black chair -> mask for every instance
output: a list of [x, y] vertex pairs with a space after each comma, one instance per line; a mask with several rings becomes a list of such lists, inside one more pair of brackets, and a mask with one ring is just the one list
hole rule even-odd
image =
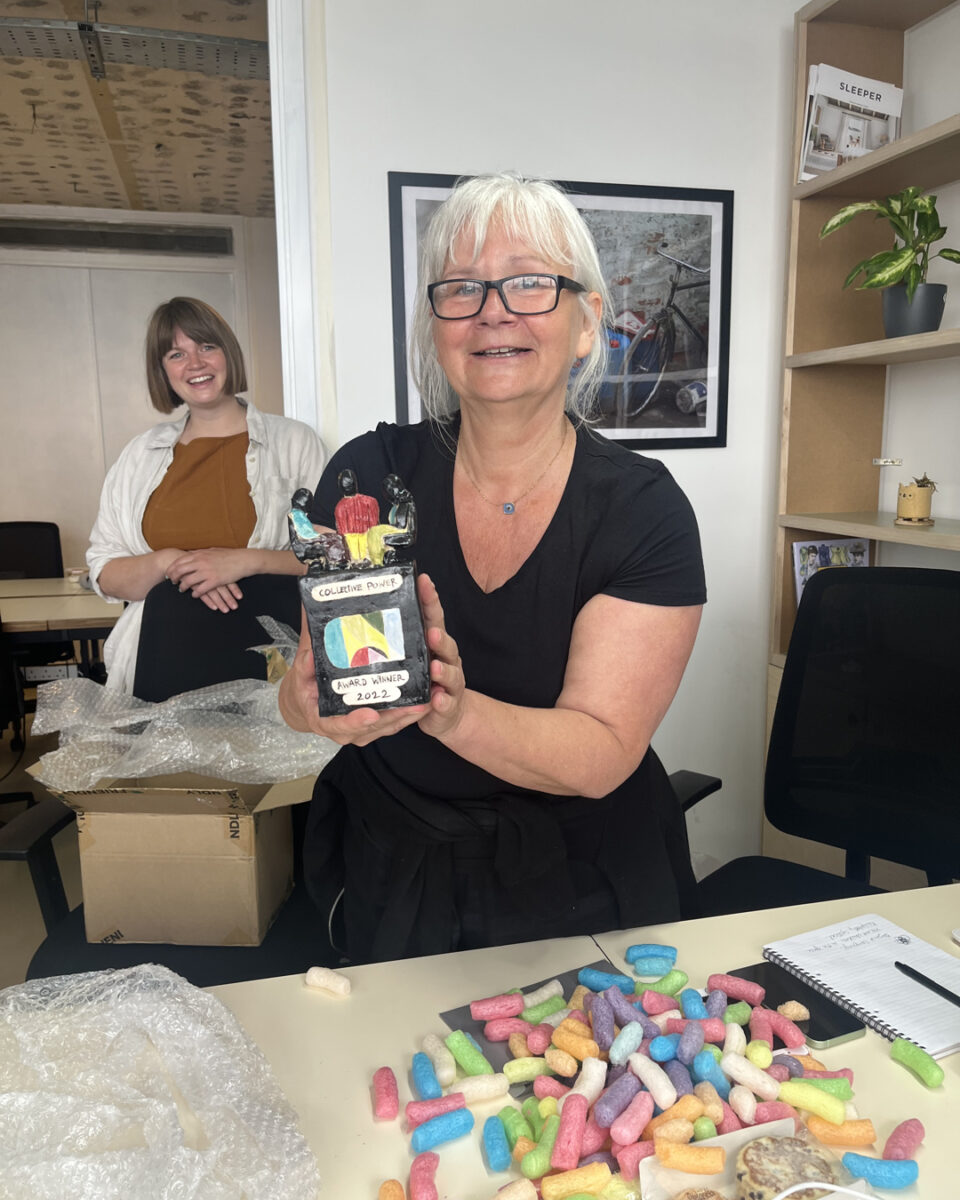
[[[0, 579], [22, 579], [59, 578], [63, 576], [63, 563], [59, 527], [56, 523], [37, 521], [0, 521]], [[12, 724], [14, 731], [12, 745], [14, 750], [22, 749], [25, 735], [25, 715], [35, 707], [24, 695], [24, 668], [62, 663], [74, 659], [74, 647], [72, 641], [52, 641], [34, 646], [6, 645], [0, 649], [0, 732]]]
[[765, 776], [764, 807], [770, 823], [783, 832], [845, 850], [847, 871], [843, 877], [772, 858], [754, 856], [732, 860], [701, 882], [698, 895], [705, 916], [878, 892], [869, 882], [869, 859], [874, 856], [924, 870], [930, 885], [944, 884], [960, 875], [960, 745], [956, 729], [960, 720], [960, 572], [932, 569], [875, 567], [821, 570], [806, 583], [788, 651], [772, 729]]

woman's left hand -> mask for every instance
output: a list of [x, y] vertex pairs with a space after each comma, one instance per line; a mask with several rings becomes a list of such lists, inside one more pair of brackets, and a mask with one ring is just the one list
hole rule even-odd
[[424, 619], [427, 646], [431, 656], [430, 666], [431, 696], [429, 709], [419, 721], [420, 728], [430, 736], [441, 737], [455, 729], [463, 715], [466, 686], [460, 656], [456, 642], [446, 630], [442, 606], [435, 586], [428, 575], [422, 573], [417, 580], [418, 595]]
[[242, 592], [236, 585], [237, 580], [253, 573], [248, 565], [249, 551], [245, 548], [234, 549], [214, 547], [186, 552], [175, 560], [167, 569], [167, 577], [178, 586], [181, 592], [189, 590], [194, 598], [203, 598], [207, 593], [223, 588], [237, 599], [242, 599]]

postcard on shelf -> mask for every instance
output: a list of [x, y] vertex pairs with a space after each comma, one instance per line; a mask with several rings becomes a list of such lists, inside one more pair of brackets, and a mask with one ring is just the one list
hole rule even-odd
[[888, 82], [874, 80], [822, 63], [809, 67], [807, 114], [801, 150], [798, 183], [815, 178], [850, 160], [892, 142], [898, 137], [903, 98], [903, 90]]
[[869, 541], [857, 538], [796, 541], [792, 543], [797, 605], [799, 605], [805, 583], [819, 570], [832, 567], [860, 567], [869, 566]]

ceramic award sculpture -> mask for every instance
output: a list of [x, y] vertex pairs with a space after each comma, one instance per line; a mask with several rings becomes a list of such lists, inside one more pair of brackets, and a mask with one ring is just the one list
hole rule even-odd
[[398, 476], [390, 474], [383, 481], [383, 493], [389, 505], [386, 521], [381, 521], [380, 505], [374, 497], [359, 492], [355, 472], [344, 469], [338, 479], [342, 497], [335, 507], [336, 532], [317, 532], [307, 516], [313, 497], [307, 488], [295, 492], [288, 518], [291, 546], [298, 558], [307, 564], [307, 574], [298, 581], [312, 642], [319, 693], [318, 708], [320, 716], [338, 715], [359, 707], [385, 708], [427, 703], [430, 693], [427, 650], [415, 583], [416, 567], [411, 554], [416, 535], [416, 511], [413, 497]]

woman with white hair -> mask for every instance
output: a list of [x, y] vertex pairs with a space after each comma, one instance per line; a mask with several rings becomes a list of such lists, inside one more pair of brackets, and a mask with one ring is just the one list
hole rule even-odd
[[281, 688], [281, 708], [290, 725], [336, 739], [343, 747], [318, 780], [308, 825], [304, 863], [313, 898], [327, 914], [340, 901], [348, 955], [356, 961], [386, 959], [671, 920], [690, 910], [693, 881], [682, 813], [649, 741], [673, 699], [693, 645], [705, 592], [697, 526], [689, 504], [665, 468], [593, 432], [587, 420], [606, 364], [601, 329], [610, 307], [594, 242], [575, 206], [550, 182], [500, 175], [464, 180], [436, 212], [425, 237], [413, 337], [413, 367], [428, 419], [415, 426], [382, 425], [339, 450], [319, 482], [311, 518], [319, 527], [332, 528], [338, 473], [349, 466], [369, 488], [391, 472], [401, 476], [417, 503], [419, 587], [431, 658], [430, 705], [318, 718], [313, 658], [308, 634]]

